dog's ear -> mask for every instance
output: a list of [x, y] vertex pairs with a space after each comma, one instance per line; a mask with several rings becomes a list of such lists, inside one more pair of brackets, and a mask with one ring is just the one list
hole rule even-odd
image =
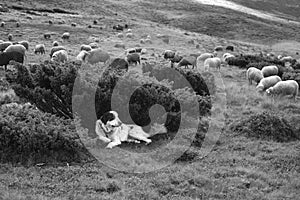
[[111, 121], [115, 119], [115, 115], [114, 114], [110, 112], [107, 112], [103, 114], [100, 118], [101, 121], [106, 125], [108, 121]]

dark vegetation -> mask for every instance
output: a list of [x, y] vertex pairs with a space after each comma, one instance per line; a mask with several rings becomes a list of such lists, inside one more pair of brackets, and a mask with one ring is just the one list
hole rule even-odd
[[283, 80], [295, 80], [300, 86], [300, 70], [298, 69], [299, 70], [295, 70], [291, 72], [287, 72], [283, 74], [282, 79]]
[[231, 127], [232, 130], [240, 133], [245, 134], [250, 137], [254, 137], [256, 138], [268, 140], [272, 140], [278, 142], [285, 142], [294, 141], [299, 139], [299, 135], [298, 134], [290, 124], [283, 118], [274, 114], [266, 112], [262, 112], [264, 113], [255, 114], [251, 115], [245, 119], [243, 119], [236, 124]]

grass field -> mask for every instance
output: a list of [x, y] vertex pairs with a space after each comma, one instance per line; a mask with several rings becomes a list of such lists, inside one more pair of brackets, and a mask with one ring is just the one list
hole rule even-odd
[[[257, 93], [254, 85], [249, 86], [245, 76], [245, 70], [231, 66], [220, 70], [226, 94], [225, 124], [216, 144], [210, 153], [204, 158], [196, 157], [190, 161], [179, 161], [158, 171], [142, 174], [137, 174], [117, 171], [97, 162], [77, 164], [61, 163], [60, 165], [24, 166], [4, 163], [0, 165], [0, 199], [8, 200], [51, 199], [138, 199], [179, 199], [270, 199], [300, 199], [300, 141], [279, 142], [251, 137], [233, 130], [232, 126], [250, 116], [268, 111], [284, 118], [299, 132], [300, 103], [285, 99], [274, 102], [266, 96], [262, 96]], [[216, 45], [234, 45], [237, 53], [283, 52], [294, 56], [299, 47], [294, 41], [300, 41], [300, 26], [267, 21], [256, 17], [222, 8], [198, 4], [191, 1], [144, 0], [140, 1], [133, 0], [75, 1], [31, 1], [3, 0], [0, 4], [7, 5], [11, 12], [1, 12], [0, 19], [6, 22], [6, 26], [0, 29], [0, 39], [7, 40], [8, 33], [12, 33], [15, 41], [26, 40], [30, 41], [30, 49], [27, 54], [27, 63], [37, 63], [49, 59], [48, 53], [55, 39], [67, 48], [72, 60], [79, 53], [80, 45], [96, 42], [114, 57], [124, 56], [124, 48], [115, 48], [115, 44], [123, 44], [128, 48], [139, 45], [147, 49], [146, 57], [151, 59], [151, 54], [160, 54], [166, 49], [173, 49], [185, 54], [212, 51]], [[275, 11], [281, 1], [273, 1], [271, 8], [258, 6], [257, 1], [233, 0], [256, 9], [281, 12], [299, 21], [297, 13], [287, 5]], [[135, 38], [118, 38], [116, 30], [111, 29], [113, 25], [127, 23], [132, 30]], [[34, 46], [40, 43], [46, 44], [46, 55], [34, 55], [33, 50]], [[37, 10], [58, 8], [76, 13], [72, 15], [43, 12]], [[170, 39], [169, 45], [156, 38], [157, 34], [169, 35]], [[140, 44], [140, 38], [151, 35], [152, 44]], [[24, 10], [12, 9], [12, 5], [30, 8], [35, 14], [30, 14]], [[62, 40], [60, 36], [65, 30], [71, 33], [71, 40]], [[198, 148], [191, 148], [188, 153], [198, 155], [202, 150]], [[42, 35], [47, 32], [51, 32], [51, 40], [45, 40]], [[20, 28], [15, 28], [15, 20], [21, 23]], [[131, 66], [131, 70], [139, 71], [138, 67]], [[72, 22], [78, 23], [76, 27], [71, 26]], [[98, 21], [97, 25], [92, 24], [94, 19]], [[53, 25], [48, 24], [49, 19], [53, 21]], [[275, 45], [282, 41], [282, 45]], [[4, 76], [3, 69], [0, 76]], [[198, 50], [195, 44], [199, 44]]]

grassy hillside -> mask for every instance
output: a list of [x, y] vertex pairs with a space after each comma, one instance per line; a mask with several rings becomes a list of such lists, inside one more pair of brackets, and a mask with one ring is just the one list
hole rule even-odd
[[[255, 131], [280, 134], [268, 126], [268, 121], [263, 121], [260, 114], [266, 111], [285, 119], [299, 136], [300, 99], [294, 102], [289, 99], [281, 99], [274, 101], [268, 97], [257, 94], [254, 85], [249, 86], [245, 76], [245, 70], [232, 66], [221, 68], [220, 78], [225, 90], [226, 100], [225, 125], [219, 138], [211, 152], [205, 157], [200, 159], [201, 148], [192, 148], [186, 152], [187, 161], [182, 160], [160, 170], [145, 174], [136, 174], [117, 171], [97, 162], [76, 164], [70, 163], [35, 165], [28, 167], [4, 163], [0, 165], [0, 199], [8, 200], [49, 199], [131, 199], [158, 199], [162, 200], [171, 199], [269, 199], [297, 199], [300, 195], [300, 144], [298, 139], [286, 142], [275, 141], [252, 136]], [[127, 49], [138, 45], [148, 50], [144, 57], [160, 65], [169, 66], [169, 63], [158, 56], [164, 49], [174, 49], [185, 55], [199, 52], [211, 52], [215, 46], [232, 44], [235, 48], [235, 54], [269, 52], [272, 44], [282, 40], [289, 40], [288, 46], [295, 40], [300, 40], [299, 27], [264, 20], [227, 9], [197, 4], [190, 1], [168, 0], [109, 0], [97, 1], [93, 0], [79, 1], [40, 0], [34, 1], [3, 0], [0, 4], [7, 5], [10, 12], [1, 12], [0, 19], [8, 24], [0, 30], [0, 39], [7, 40], [8, 33], [12, 33], [15, 41], [28, 40], [30, 44], [26, 63], [37, 63], [49, 59], [49, 51], [55, 39], [67, 48], [72, 61], [79, 52], [80, 45], [95, 42], [103, 49], [109, 52], [112, 57], [124, 57], [124, 49], [115, 47], [116, 44], [124, 44]], [[117, 38], [117, 32], [111, 28], [117, 24], [128, 24], [134, 34], [134, 38]], [[35, 55], [32, 50], [37, 43], [44, 43], [46, 47], [46, 55]], [[95, 66], [85, 70], [97, 80], [101, 70]], [[139, 41], [147, 35], [151, 36], [152, 43], [142, 45]], [[52, 13], [48, 11], [55, 8], [75, 13], [73, 14]], [[71, 33], [71, 40], [61, 40], [61, 34], [66, 31]], [[169, 35], [170, 43], [163, 42], [156, 34]], [[253, 118], [257, 125], [252, 127], [244, 121]], [[47, 32], [51, 32], [51, 40], [45, 40], [42, 35]], [[141, 71], [139, 66], [130, 66], [130, 70]], [[276, 52], [283, 53], [282, 46], [276, 46]], [[297, 48], [291, 48], [290, 55], [294, 55]], [[15, 21], [20, 21], [21, 26], [16, 28]], [[0, 68], [1, 78], [6, 73]], [[214, 105], [218, 110], [224, 105]], [[280, 126], [274, 118], [273, 125]], [[52, 20], [55, 24], [49, 25], [48, 20]], [[71, 26], [72, 22], [78, 23], [76, 27]], [[94, 25], [92, 20], [97, 20], [98, 24]], [[218, 86], [217, 90], [223, 90]], [[20, 7], [24, 10], [15, 9]]]

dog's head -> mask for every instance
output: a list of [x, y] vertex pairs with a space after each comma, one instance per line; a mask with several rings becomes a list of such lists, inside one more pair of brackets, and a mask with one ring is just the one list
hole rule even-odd
[[101, 125], [105, 132], [108, 133], [112, 131], [117, 127], [121, 126], [122, 124], [122, 123], [118, 116], [118, 113], [114, 111], [109, 111], [102, 115], [100, 119]]

